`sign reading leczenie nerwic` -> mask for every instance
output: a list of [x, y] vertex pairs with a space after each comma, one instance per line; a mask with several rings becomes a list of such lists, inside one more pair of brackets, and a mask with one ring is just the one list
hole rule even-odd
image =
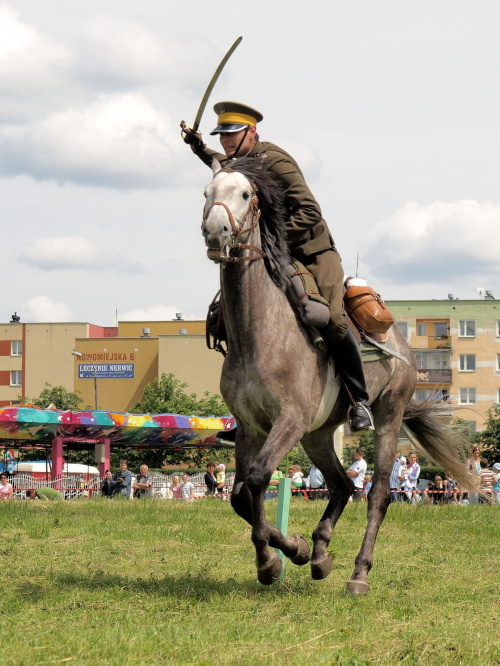
[[134, 378], [134, 364], [128, 363], [122, 363], [106, 364], [78, 364], [78, 377], [81, 378]]

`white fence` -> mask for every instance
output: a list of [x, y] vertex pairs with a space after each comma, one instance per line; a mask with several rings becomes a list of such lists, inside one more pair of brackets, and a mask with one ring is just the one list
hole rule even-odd
[[[95, 478], [94, 480], [86, 481], [81, 480], [78, 476], [65, 474], [54, 480], [35, 479], [31, 474], [22, 473], [14, 475], [9, 481], [14, 486], [14, 499], [26, 499], [26, 490], [44, 487], [57, 488], [62, 494], [65, 500], [80, 498], [95, 498], [100, 496], [99, 490], [102, 479]], [[171, 499], [171, 494], [170, 490], [174, 476], [182, 476], [177, 472], [167, 475], [155, 472], [152, 475], [153, 499]], [[207, 491], [204, 479], [204, 472], [190, 476], [190, 480], [193, 484], [195, 498], [201, 498], [207, 495]], [[229, 492], [234, 480], [234, 472], [226, 475], [226, 488]], [[132, 485], [135, 481], [136, 475], [132, 475]]]

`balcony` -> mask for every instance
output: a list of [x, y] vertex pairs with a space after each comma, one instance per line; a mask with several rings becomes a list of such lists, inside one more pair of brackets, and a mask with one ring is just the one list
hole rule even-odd
[[451, 349], [451, 337], [446, 335], [436, 337], [434, 336], [413, 336], [411, 341], [411, 345], [412, 349]]
[[417, 383], [429, 383], [442, 385], [443, 384], [452, 384], [452, 369], [417, 369]]

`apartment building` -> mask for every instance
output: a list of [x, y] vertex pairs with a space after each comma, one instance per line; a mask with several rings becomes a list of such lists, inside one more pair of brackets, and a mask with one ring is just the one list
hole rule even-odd
[[468, 421], [475, 430], [483, 429], [488, 409], [495, 403], [500, 401], [500, 304], [492, 296], [475, 300], [458, 300], [451, 296], [446, 300], [406, 301], [388, 301], [387, 304], [408, 341], [417, 360], [417, 386], [415, 396], [419, 402], [432, 396], [449, 403], [453, 417]]
[[[0, 407], [16, 401], [19, 395], [37, 397], [48, 381], [52, 386], [62, 385], [69, 391], [80, 390], [84, 405], [122, 412], [127, 411], [139, 400], [146, 385], [164, 373], [172, 373], [182, 382], [187, 383], [187, 391], [202, 396], [205, 391], [218, 394], [223, 356], [206, 348], [204, 320], [186, 321], [179, 314], [177, 319], [170, 321], [119, 322], [117, 327], [101, 327], [86, 323], [23, 323], [15, 321], [0, 325]], [[496, 402], [500, 402], [500, 302], [491, 297], [477, 300], [415, 300], [387, 302], [415, 355], [418, 363], [416, 397], [420, 402], [429, 397], [438, 397], [449, 405], [453, 416], [468, 421], [478, 430], [483, 428], [488, 409]]]

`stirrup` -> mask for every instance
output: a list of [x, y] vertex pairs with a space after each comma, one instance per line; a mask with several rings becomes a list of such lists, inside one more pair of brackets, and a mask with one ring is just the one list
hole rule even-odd
[[[357, 402], [353, 405], [349, 406], [347, 417], [348, 415], [349, 425], [352, 432], [356, 432], [366, 430], [375, 430], [373, 416], [368, 406], [365, 402]], [[355, 410], [353, 414], [353, 410]]]

